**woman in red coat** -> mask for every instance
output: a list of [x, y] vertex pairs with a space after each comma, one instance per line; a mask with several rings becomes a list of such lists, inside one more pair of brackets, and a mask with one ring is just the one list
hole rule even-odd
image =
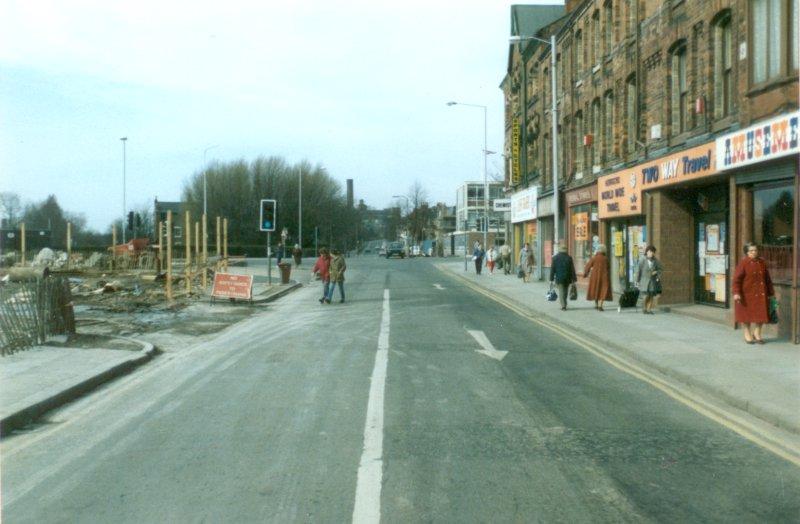
[[758, 256], [758, 247], [752, 243], [748, 243], [743, 247], [746, 257], [742, 259], [736, 268], [733, 283], [733, 289], [735, 305], [735, 321], [744, 325], [744, 340], [749, 344], [765, 344], [761, 336], [762, 325], [769, 322], [769, 297], [774, 296], [774, 291], [770, 276], [764, 260]]
[[600, 244], [595, 254], [586, 265], [584, 269], [584, 276], [589, 275], [589, 284], [587, 292], [587, 300], [594, 300], [596, 309], [603, 312], [603, 301], [612, 301], [612, 292], [610, 283], [608, 258], [606, 256], [606, 245]]

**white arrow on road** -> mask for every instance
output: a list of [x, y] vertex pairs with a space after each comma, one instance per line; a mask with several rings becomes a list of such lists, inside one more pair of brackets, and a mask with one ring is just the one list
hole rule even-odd
[[488, 339], [483, 331], [475, 330], [468, 330], [468, 332], [478, 343], [483, 349], [481, 350], [474, 350], [477, 352], [500, 361], [507, 355], [508, 351], [503, 351], [495, 349], [491, 342]]
[[439, 290], [443, 290], [446, 288], [443, 288], [440, 284], [436, 283], [437, 284], [433, 284], [434, 287]]

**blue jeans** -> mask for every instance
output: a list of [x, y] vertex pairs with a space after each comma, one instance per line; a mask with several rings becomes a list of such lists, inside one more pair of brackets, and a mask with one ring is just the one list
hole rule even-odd
[[345, 300], [344, 285], [343, 280], [338, 282], [331, 282], [329, 287], [327, 290], [327, 298], [329, 301], [332, 300], [335, 288], [338, 283], [340, 293], [340, 297], [343, 302]]

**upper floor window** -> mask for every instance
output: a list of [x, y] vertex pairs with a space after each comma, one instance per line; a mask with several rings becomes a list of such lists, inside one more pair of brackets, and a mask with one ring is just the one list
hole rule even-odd
[[636, 23], [635, 0], [626, 0], [625, 5], [625, 10], [624, 17], [625, 15], [626, 24], [625, 31], [628, 36], [633, 35], [636, 27]]
[[733, 57], [731, 25], [731, 16], [729, 11], [722, 14], [713, 25], [714, 59], [713, 77], [714, 103], [714, 118], [722, 118], [732, 114], [734, 91], [732, 74], [733, 68]]
[[751, 76], [751, 83], [755, 85], [761, 84], [777, 78], [783, 77], [798, 69], [798, 12], [798, 0], [751, 0], [751, 21], [750, 28], [752, 52], [750, 54]]
[[594, 153], [600, 149], [599, 139], [600, 139], [599, 133], [601, 126], [600, 119], [601, 107], [599, 98], [595, 98], [592, 103], [591, 108], [591, 132], [593, 140], [592, 146], [589, 153], [589, 164], [594, 166], [599, 159], [599, 156]]
[[592, 17], [592, 45], [590, 50], [592, 61], [592, 65], [596, 65], [599, 61], [599, 55], [601, 47], [600, 34], [601, 34], [600, 23], [600, 16], [599, 11], [595, 11]]
[[671, 113], [671, 127], [673, 134], [682, 133], [688, 129], [688, 123], [687, 118], [689, 99], [687, 72], [687, 49], [684, 43], [675, 48], [672, 53], [671, 60], [671, 91], [670, 95]]
[[603, 116], [604, 120], [603, 155], [603, 161], [607, 161], [613, 156], [614, 150], [614, 112], [613, 93], [609, 91], [604, 94], [604, 105]]
[[637, 90], [636, 79], [633, 75], [626, 81], [626, 98], [625, 103], [627, 142], [627, 151], [632, 154], [636, 148], [636, 142], [638, 138], [638, 121]]
[[584, 133], [583, 124], [583, 116], [581, 111], [578, 111], [575, 115], [573, 120], [574, 144], [574, 155], [573, 155], [575, 166], [575, 172], [582, 172], [583, 168], [583, 155], [584, 151], [583, 142]]
[[611, 52], [613, 44], [613, 26], [614, 24], [612, 6], [612, 2], [609, 0], [604, 5], [604, 45], [603, 47], [605, 55], [609, 55]]
[[583, 36], [582, 31], [578, 30], [575, 34], [574, 45], [574, 58], [575, 70], [576, 76], [580, 76], [583, 68], [583, 55], [584, 51], [583, 46]]

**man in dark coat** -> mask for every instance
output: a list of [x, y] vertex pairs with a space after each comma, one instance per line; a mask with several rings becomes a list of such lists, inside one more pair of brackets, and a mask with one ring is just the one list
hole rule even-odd
[[476, 244], [473, 253], [473, 258], [475, 265], [476, 274], [480, 275], [483, 263], [483, 260], [485, 253], [480, 243], [476, 242]]
[[550, 276], [550, 283], [556, 285], [562, 310], [567, 310], [567, 297], [569, 286], [573, 283], [577, 281], [575, 268], [572, 256], [568, 255], [566, 245], [560, 244], [558, 249], [558, 253], [552, 258]]

